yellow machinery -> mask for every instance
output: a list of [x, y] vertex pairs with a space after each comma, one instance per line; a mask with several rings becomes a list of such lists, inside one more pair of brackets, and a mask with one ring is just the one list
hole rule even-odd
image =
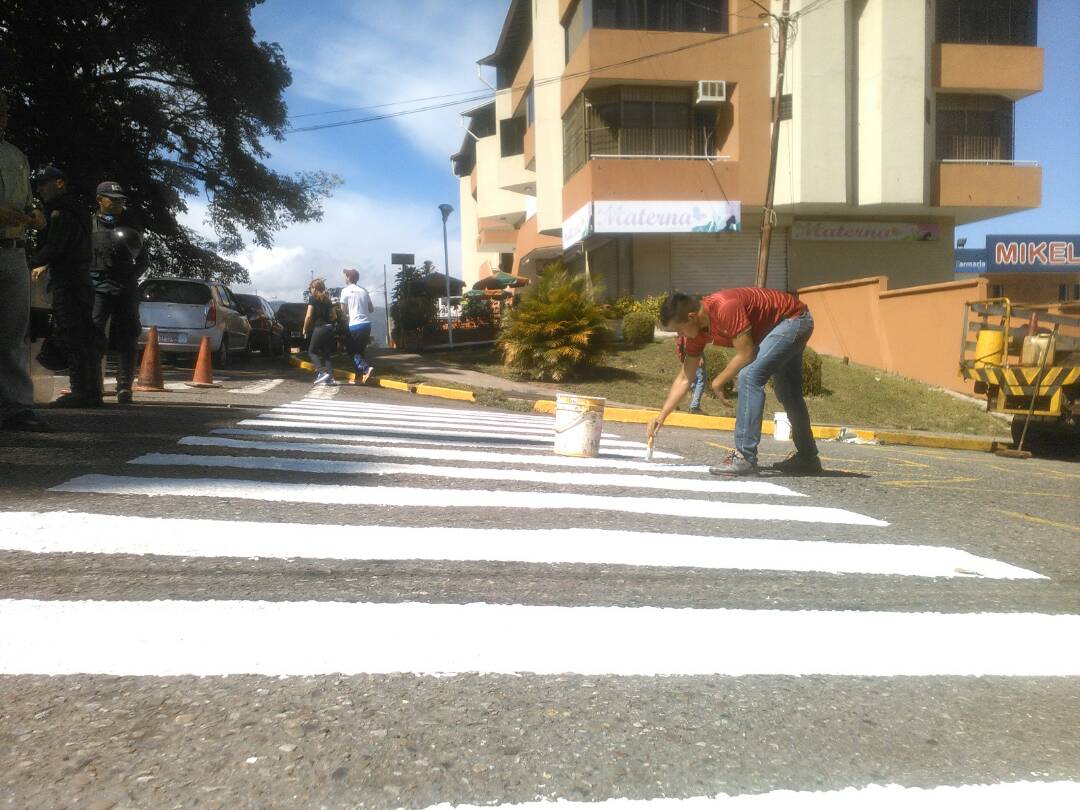
[[975, 393], [986, 395], [987, 410], [1013, 414], [1012, 433], [1015, 442], [1019, 442], [1026, 422], [1030, 436], [1074, 432], [1080, 427], [1080, 314], [1049, 313], [1046, 307], [1014, 306], [1008, 298], [993, 298], [966, 303], [961, 341], [960, 375], [975, 382]]

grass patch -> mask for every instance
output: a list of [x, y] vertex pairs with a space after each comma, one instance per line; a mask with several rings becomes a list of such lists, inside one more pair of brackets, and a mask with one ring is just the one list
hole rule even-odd
[[[816, 423], [866, 427], [1001, 436], [1008, 435], [1008, 425], [984, 412], [977, 406], [931, 388], [923, 383], [875, 369], [845, 364], [836, 359], [822, 355], [824, 394], [807, 400], [812, 420]], [[584, 395], [605, 397], [609, 401], [659, 409], [678, 366], [672, 339], [664, 339], [638, 348], [626, 348], [616, 343], [603, 365], [591, 370], [586, 378], [562, 383], [560, 389]], [[441, 362], [515, 380], [502, 364], [500, 356], [494, 348], [477, 348], [440, 356]], [[710, 415], [735, 415], [706, 394], [702, 408]], [[766, 415], [782, 409], [769, 386], [767, 390]]]

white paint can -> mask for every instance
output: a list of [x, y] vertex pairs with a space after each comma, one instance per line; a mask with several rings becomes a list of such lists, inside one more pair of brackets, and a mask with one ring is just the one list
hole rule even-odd
[[598, 457], [603, 422], [603, 413], [606, 400], [600, 397], [591, 397], [557, 393], [556, 401], [554, 454], [577, 457]]
[[791, 441], [791, 425], [785, 412], [774, 412], [774, 427], [773, 438], [779, 441]]

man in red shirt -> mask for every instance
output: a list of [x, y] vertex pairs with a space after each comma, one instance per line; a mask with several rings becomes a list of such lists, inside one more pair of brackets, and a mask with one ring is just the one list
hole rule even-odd
[[723, 290], [701, 298], [677, 292], [669, 296], [660, 308], [660, 323], [684, 339], [685, 358], [659, 414], [648, 424], [648, 435], [652, 437], [687, 392], [706, 346], [710, 343], [735, 348], [735, 354], [711, 384], [712, 393], [730, 407], [723, 393], [725, 385], [739, 376], [735, 437], [736, 450], [720, 465], [709, 470], [718, 475], [756, 475], [765, 398], [764, 385], [772, 377], [778, 399], [786, 407], [796, 452], [784, 461], [774, 464], [772, 468], [795, 473], [816, 473], [822, 470], [802, 389], [802, 353], [813, 331], [813, 320], [806, 305], [787, 292], [752, 287]]

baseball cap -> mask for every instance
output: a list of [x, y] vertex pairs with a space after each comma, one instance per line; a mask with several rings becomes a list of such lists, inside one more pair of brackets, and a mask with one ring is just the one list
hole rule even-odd
[[51, 180], [67, 180], [66, 175], [57, 167], [53, 165], [47, 165], [40, 168], [34, 173], [33, 182], [35, 186], [39, 185], [44, 182]]
[[96, 192], [96, 196], [101, 196], [113, 198], [127, 199], [126, 193], [122, 186], [115, 181], [103, 181], [97, 187]]
[[342, 271], [349, 282], [354, 284], [358, 282], [359, 278], [359, 274], [357, 270], [352, 268], [346, 268]]

